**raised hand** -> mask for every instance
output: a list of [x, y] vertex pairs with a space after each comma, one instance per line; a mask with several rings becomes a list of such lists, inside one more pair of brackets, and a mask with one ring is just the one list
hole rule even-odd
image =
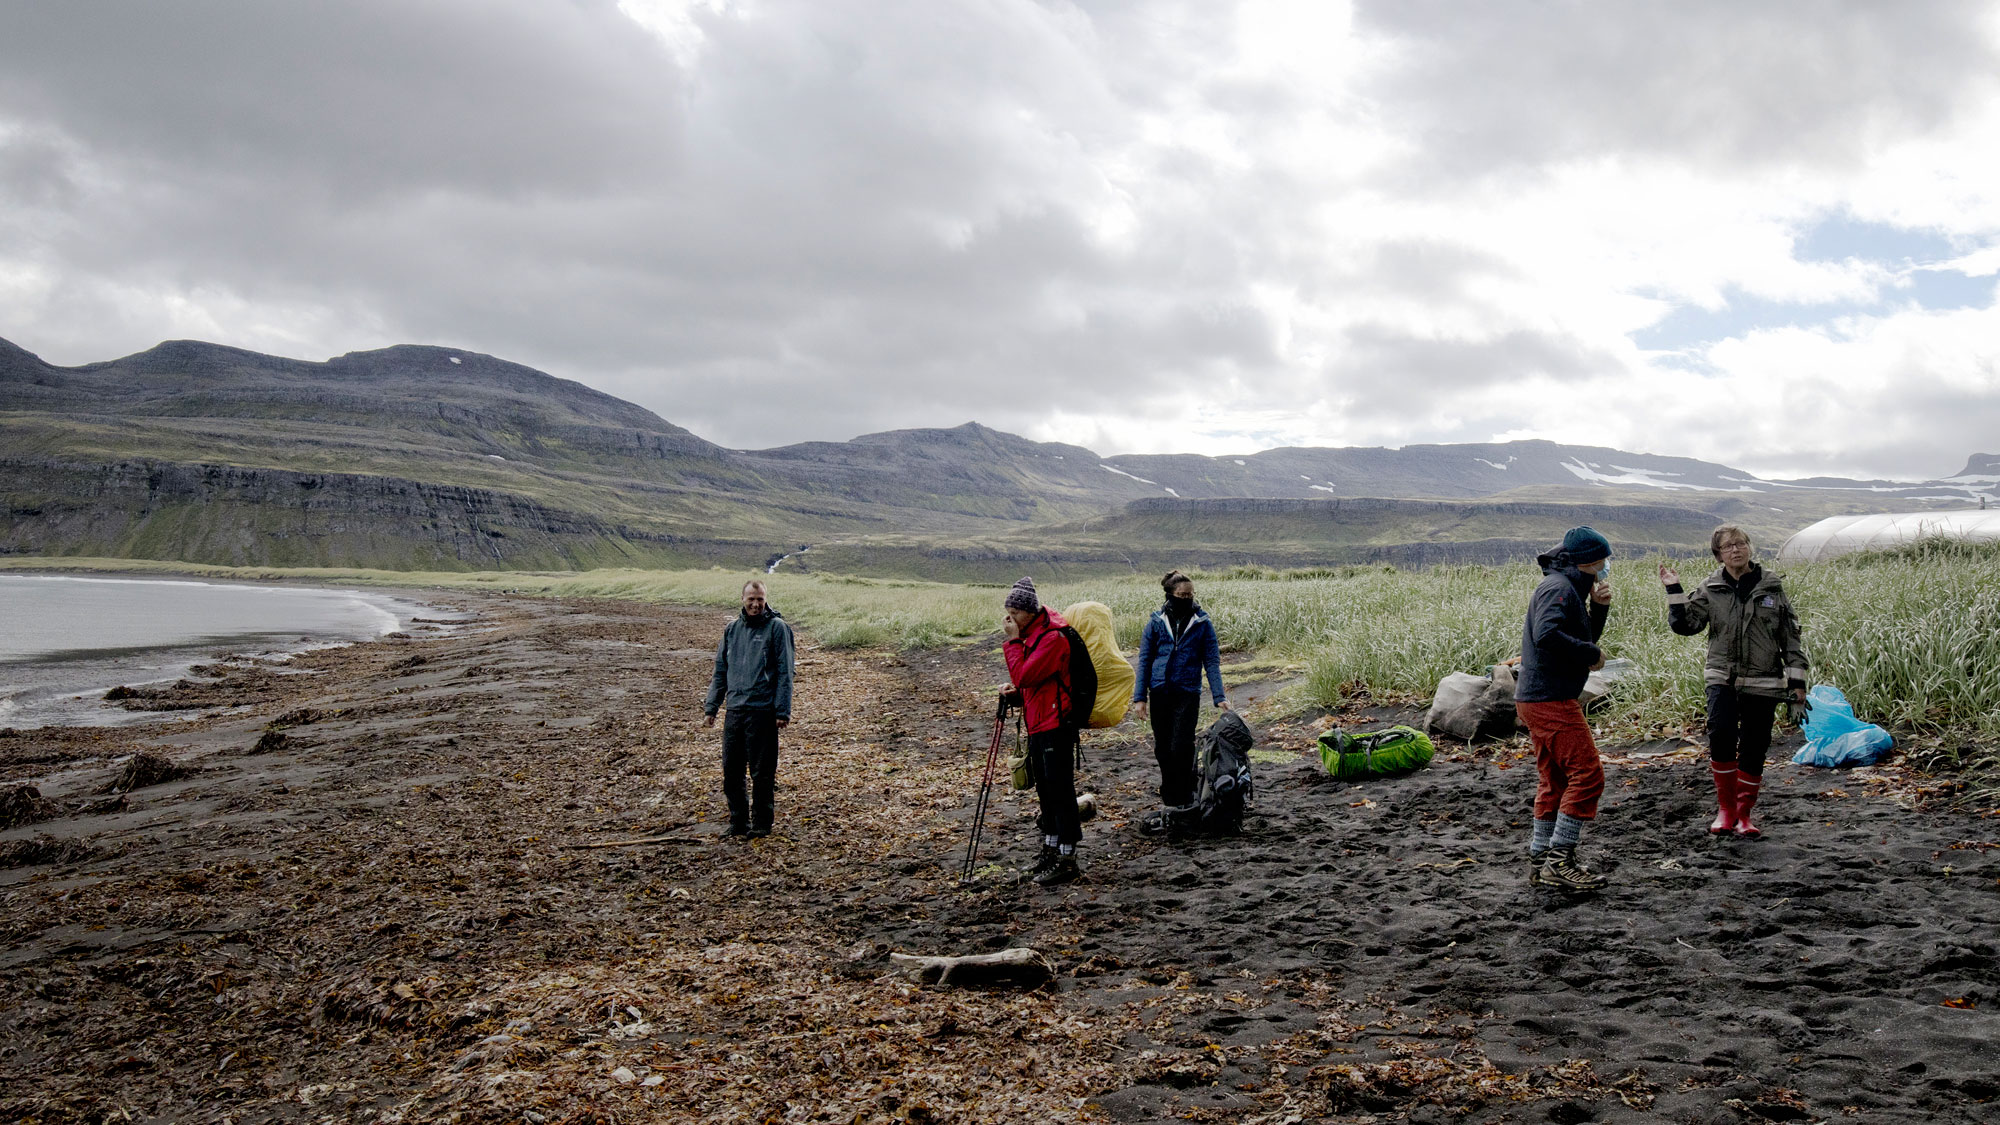
[[1663, 564], [1659, 568], [1659, 578], [1664, 586], [1679, 585], [1681, 580], [1676, 569]]

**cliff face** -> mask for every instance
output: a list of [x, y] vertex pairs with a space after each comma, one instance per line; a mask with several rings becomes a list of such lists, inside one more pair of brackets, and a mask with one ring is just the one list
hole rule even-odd
[[649, 532], [554, 508], [505, 492], [359, 474], [302, 473], [212, 465], [125, 461], [110, 464], [6, 460], [0, 462], [6, 523], [0, 526], [0, 555], [69, 555], [171, 559], [230, 565], [385, 567], [398, 569], [567, 568], [610, 565], [671, 565], [713, 561], [749, 562], [762, 556], [758, 546]]

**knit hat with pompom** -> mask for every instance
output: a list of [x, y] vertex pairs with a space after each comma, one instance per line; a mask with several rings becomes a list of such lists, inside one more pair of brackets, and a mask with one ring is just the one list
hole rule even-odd
[[1007, 595], [1004, 603], [1006, 608], [1031, 613], [1038, 612], [1040, 607], [1036, 589], [1030, 577], [1024, 577], [1015, 582]]

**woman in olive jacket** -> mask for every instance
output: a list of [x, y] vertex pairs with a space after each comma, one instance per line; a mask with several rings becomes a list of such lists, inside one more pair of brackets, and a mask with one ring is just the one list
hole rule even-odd
[[1777, 706], [1788, 698], [1804, 703], [1808, 665], [1799, 624], [1779, 577], [1752, 561], [1750, 537], [1737, 525], [1721, 525], [1711, 533], [1711, 549], [1721, 566], [1691, 592], [1683, 591], [1678, 573], [1664, 564], [1658, 572], [1667, 592], [1670, 629], [1685, 637], [1708, 631], [1705, 679], [1711, 770], [1719, 808], [1709, 832], [1755, 839], [1762, 834], [1751, 818], [1759, 794]]

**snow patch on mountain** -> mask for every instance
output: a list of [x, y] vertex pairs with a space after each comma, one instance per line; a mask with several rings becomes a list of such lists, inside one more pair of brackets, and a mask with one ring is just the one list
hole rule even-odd
[[1677, 473], [1615, 465], [1609, 466], [1612, 472], [1602, 472], [1603, 465], [1591, 466], [1575, 458], [1561, 463], [1561, 467], [1580, 479], [1593, 484], [1638, 486], [1670, 490], [1757, 492], [1760, 488], [1744, 485], [1731, 489], [1682, 481], [1658, 479], [1682, 475]]
[[1100, 465], [1104, 470], [1145, 484], [1157, 486], [1158, 482], [1143, 478], [1108, 465]]

